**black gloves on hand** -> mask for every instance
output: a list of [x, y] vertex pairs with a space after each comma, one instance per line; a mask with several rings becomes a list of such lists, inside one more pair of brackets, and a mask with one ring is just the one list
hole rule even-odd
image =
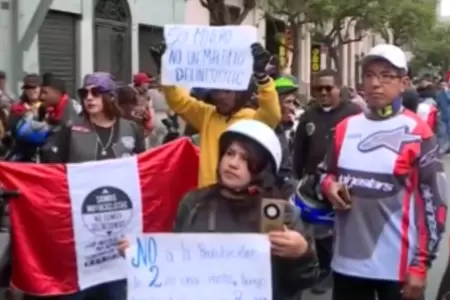
[[267, 65], [271, 62], [272, 56], [260, 43], [255, 43], [251, 45], [252, 57], [253, 55], [254, 61], [253, 70], [256, 76], [264, 76], [266, 73], [266, 69]]
[[154, 61], [156, 65], [158, 74], [162, 73], [161, 72], [161, 63], [162, 57], [167, 48], [166, 45], [165, 41], [151, 47], [150, 48], [150, 54]]

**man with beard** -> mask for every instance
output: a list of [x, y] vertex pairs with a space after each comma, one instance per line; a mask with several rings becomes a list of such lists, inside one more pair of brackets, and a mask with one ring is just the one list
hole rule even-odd
[[[294, 171], [298, 179], [315, 175], [318, 170], [318, 166], [323, 160], [332, 138], [333, 138], [335, 126], [342, 120], [347, 117], [361, 112], [361, 108], [356, 104], [341, 97], [341, 91], [338, 81], [338, 76], [337, 72], [330, 70], [323, 70], [318, 74], [316, 83], [313, 88], [315, 99], [314, 103], [308, 107], [300, 119], [296, 132], [294, 143], [294, 151], [293, 155]], [[311, 291], [318, 294], [325, 293], [331, 283], [330, 269], [332, 236], [316, 240], [316, 245], [323, 276], [323, 280], [318, 283]]]

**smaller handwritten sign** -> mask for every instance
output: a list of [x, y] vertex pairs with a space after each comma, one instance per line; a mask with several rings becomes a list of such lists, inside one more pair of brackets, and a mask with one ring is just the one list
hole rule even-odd
[[162, 59], [162, 84], [170, 85], [193, 86], [203, 88], [209, 88], [233, 90], [247, 90], [252, 73], [253, 59], [250, 46], [257, 41], [257, 29], [252, 26], [208, 26], [186, 25], [165, 25], [164, 32], [167, 49]]
[[126, 252], [128, 287], [128, 300], [272, 300], [272, 288], [270, 254], [270, 247], [267, 236], [259, 234], [143, 234], [134, 239], [134, 244]]

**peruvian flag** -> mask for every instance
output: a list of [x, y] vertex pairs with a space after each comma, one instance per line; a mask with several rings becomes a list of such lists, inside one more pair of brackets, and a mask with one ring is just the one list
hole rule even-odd
[[21, 197], [10, 201], [9, 208], [11, 218], [13, 271], [12, 285], [27, 294], [40, 295], [54, 295], [69, 294], [102, 283], [126, 278], [124, 260], [118, 255], [117, 242], [119, 238], [145, 232], [166, 232], [171, 231], [178, 204], [186, 192], [195, 188], [197, 184], [198, 164], [198, 150], [186, 139], [179, 139], [171, 143], [151, 150], [137, 156], [119, 159], [63, 165], [53, 164], [0, 163], [0, 181], [6, 189], [20, 191]]

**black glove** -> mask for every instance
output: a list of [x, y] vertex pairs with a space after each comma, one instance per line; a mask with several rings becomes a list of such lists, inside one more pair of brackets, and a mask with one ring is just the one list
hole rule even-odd
[[266, 73], [266, 68], [272, 59], [272, 55], [259, 43], [255, 43], [251, 45], [251, 47], [252, 55], [254, 59], [253, 72], [258, 76], [265, 75]]
[[154, 61], [157, 68], [157, 71], [159, 75], [161, 72], [161, 63], [162, 57], [164, 53], [166, 50], [166, 45], [165, 41], [151, 47], [150, 48], [150, 54]]

